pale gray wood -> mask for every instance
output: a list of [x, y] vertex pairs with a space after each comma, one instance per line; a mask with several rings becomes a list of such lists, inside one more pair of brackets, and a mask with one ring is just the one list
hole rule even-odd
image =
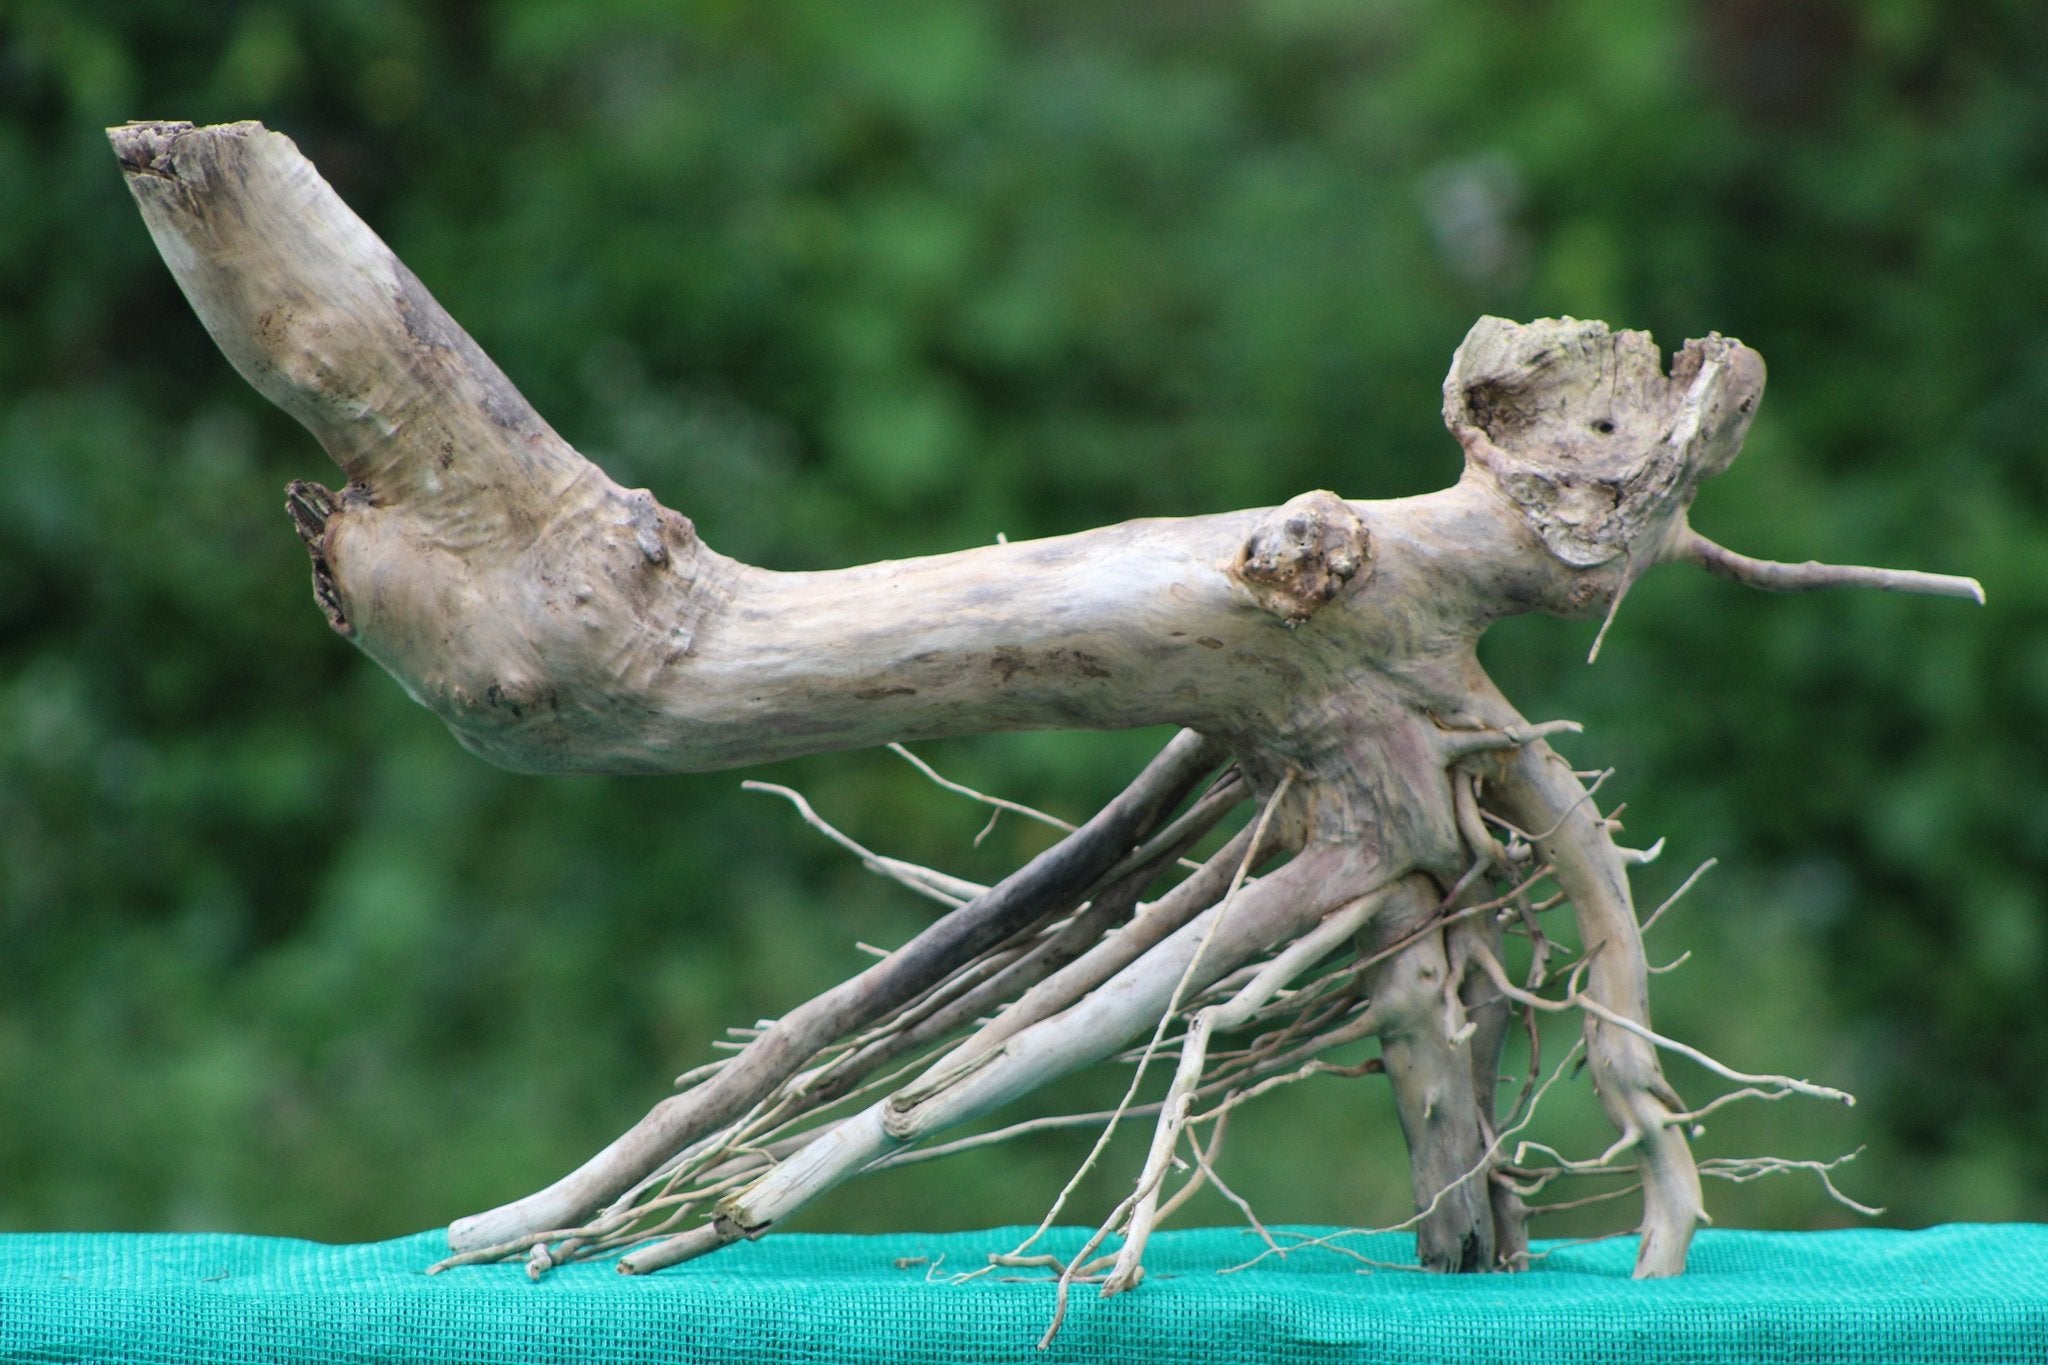
[[[1461, 1270], [1512, 1262], [1524, 1245], [1519, 1200], [1501, 1186], [1492, 1090], [1512, 987], [1496, 974], [1494, 925], [1452, 924], [1477, 873], [1520, 874], [1487, 817], [1521, 828], [1568, 895], [1590, 953], [1578, 993], [1594, 1082], [1646, 1184], [1640, 1275], [1676, 1274], [1701, 1214], [1699, 1178], [1649, 1024], [1648, 976], [1622, 854], [1578, 780], [1544, 740], [1569, 724], [1529, 725], [1490, 684], [1474, 650], [1489, 624], [1513, 613], [1609, 614], [1634, 579], [1659, 562], [1686, 562], [1761, 588], [1862, 585], [1982, 597], [1973, 580], [1895, 571], [1767, 564], [1720, 549], [1686, 523], [1694, 491], [1735, 457], [1764, 388], [1762, 358], [1719, 335], [1686, 343], [1666, 370], [1651, 338], [1596, 322], [1480, 320], [1453, 359], [1442, 402], [1466, 468], [1453, 487], [1415, 498], [1363, 502], [1318, 489], [1277, 508], [1122, 524], [1060, 537], [813, 573], [773, 573], [720, 556], [647, 491], [623, 489], [566, 443], [286, 139], [251, 122], [204, 128], [161, 122], [109, 130], [142, 217], [201, 320], [245, 379], [311, 430], [343, 472], [341, 489], [295, 483], [287, 504], [313, 559], [315, 597], [330, 621], [484, 758], [520, 771], [633, 773], [707, 769], [907, 739], [1029, 728], [1187, 727], [1151, 772], [1050, 856], [964, 906], [869, 972], [797, 1009], [555, 1187], [455, 1225], [452, 1242], [473, 1257], [528, 1252], [534, 1274], [579, 1248], [610, 1246], [635, 1194], [770, 1100], [801, 1113], [817, 1052], [909, 1004], [920, 1021], [996, 1014], [909, 1084], [844, 1122], [776, 1140], [781, 1165], [722, 1198], [711, 1222], [627, 1259], [646, 1270], [755, 1234], [875, 1160], [1140, 1038], [1212, 981], [1251, 981], [1237, 1006], [1207, 1006], [1134, 1208], [1147, 1229], [1212, 1024], [1236, 1025], [1322, 951], [1322, 916], [1370, 896], [1360, 936], [1395, 948], [1374, 968], [1372, 1008], [1354, 1026], [1379, 1033], [1411, 1153], [1425, 1261]], [[1200, 776], [1228, 758], [1266, 808], [1273, 846], [1295, 857], [1219, 903], [1223, 886], [1249, 869], [1214, 862], [1148, 910], [1118, 879]], [[1137, 1254], [1120, 1261], [1111, 1289], [1137, 1283]], [[1073, 912], [1037, 949], [1019, 936]], [[895, 1056], [896, 1034], [861, 1056]], [[715, 1168], [749, 1171], [757, 1150]]]

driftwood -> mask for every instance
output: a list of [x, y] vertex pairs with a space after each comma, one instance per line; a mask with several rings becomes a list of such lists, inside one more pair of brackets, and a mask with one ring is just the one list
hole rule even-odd
[[[561, 1258], [632, 1247], [620, 1268], [647, 1271], [768, 1230], [842, 1179], [934, 1150], [933, 1137], [1077, 1068], [1112, 1057], [1179, 1056], [1165, 1097], [1124, 1107], [1156, 1116], [1154, 1144], [1133, 1195], [1103, 1226], [1125, 1237], [1115, 1256], [1060, 1268], [1117, 1290], [1135, 1283], [1175, 1165], [1201, 1183], [1234, 1103], [1320, 1067], [1318, 1053], [1370, 1036], [1393, 1094], [1412, 1155], [1420, 1260], [1431, 1269], [1475, 1270], [1520, 1263], [1528, 1196], [1581, 1161], [1536, 1166], [1510, 1145], [1538, 1088], [1534, 1057], [1517, 1105], [1497, 1112], [1502, 1053], [1515, 1017], [1576, 1010], [1585, 1062], [1619, 1139], [1601, 1162], [1633, 1164], [1643, 1192], [1639, 1275], [1678, 1273], [1703, 1210], [1686, 1128], [1698, 1117], [1664, 1080], [1659, 1051], [1676, 1048], [1751, 1093], [1847, 1096], [1791, 1078], [1739, 1074], [1653, 1033], [1628, 860], [1586, 787], [1544, 738], [1575, 726], [1526, 721], [1480, 670], [1474, 645], [1491, 622], [1521, 612], [1597, 618], [1653, 565], [1681, 561], [1772, 591], [1851, 585], [1982, 598], [1967, 578], [1746, 559], [1705, 540], [1686, 521], [1696, 486], [1735, 458], [1765, 383], [1759, 355], [1720, 335], [1686, 343], [1666, 371], [1650, 337], [1593, 322], [1480, 320], [1456, 354], [1444, 390], [1444, 419], [1466, 454], [1460, 481], [1429, 496], [1368, 502], [1311, 491], [1276, 509], [1121, 524], [1069, 536], [819, 573], [772, 573], [720, 556], [647, 491], [621, 489], [559, 437], [285, 137], [243, 125], [130, 124], [110, 136], [150, 231], [201, 319], [243, 377], [311, 430], [345, 474], [341, 489], [294, 483], [288, 499], [326, 616], [480, 756], [518, 771], [636, 773], [709, 769], [884, 742], [1027, 728], [1184, 727], [1127, 792], [1063, 841], [992, 889], [863, 854], [871, 865], [954, 908], [859, 976], [767, 1024], [578, 1170], [539, 1192], [451, 1227], [456, 1260], [524, 1256], [535, 1274]], [[1153, 900], [1142, 897], [1241, 802], [1257, 803], [1253, 823]], [[1540, 916], [1568, 905], [1583, 953], [1558, 961]]]

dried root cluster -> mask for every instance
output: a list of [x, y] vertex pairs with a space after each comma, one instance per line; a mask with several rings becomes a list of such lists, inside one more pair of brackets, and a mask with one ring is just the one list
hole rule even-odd
[[[1452, 360], [1442, 410], [1465, 461], [1456, 483], [1428, 496], [1368, 502], [1317, 490], [1272, 509], [1143, 522], [820, 573], [773, 573], [720, 556], [647, 491], [622, 489], [562, 440], [290, 143], [257, 125], [143, 124], [111, 131], [130, 188], [171, 269], [223, 351], [252, 384], [311, 429], [347, 478], [339, 491], [296, 483], [289, 502], [327, 619], [486, 759], [528, 772], [666, 772], [735, 766], [809, 752], [1026, 728], [1182, 727], [1124, 793], [1011, 876], [988, 888], [862, 849], [798, 806], [870, 867], [946, 907], [927, 929], [842, 984], [750, 1030], [589, 1162], [542, 1191], [451, 1226], [452, 1263], [522, 1259], [536, 1276], [563, 1259], [618, 1254], [622, 1271], [649, 1272], [767, 1232], [845, 1179], [1017, 1133], [956, 1131], [1085, 1066], [1122, 1063], [1132, 1078], [1115, 1111], [1035, 1122], [1153, 1123], [1136, 1186], [1059, 1278], [1116, 1292], [1139, 1283], [1149, 1233], [1204, 1184], [1234, 1198], [1216, 1163], [1232, 1112], [1254, 1096], [1330, 1070], [1385, 1078], [1409, 1148], [1419, 1263], [1446, 1272], [1516, 1267], [1528, 1257], [1527, 1219], [1561, 1177], [1600, 1177], [1596, 1200], [1640, 1189], [1638, 1275], [1677, 1274], [1700, 1220], [1702, 1174], [1746, 1179], [1801, 1162], [1696, 1163], [1687, 1136], [1712, 1111], [1739, 1098], [1849, 1097], [1803, 1080], [1739, 1072], [1653, 1030], [1642, 932], [1611, 813], [1547, 740], [1575, 725], [1529, 723], [1485, 676], [1475, 646], [1491, 623], [1518, 613], [1609, 619], [1633, 581], [1659, 564], [1684, 564], [1773, 592], [1851, 586], [1982, 599], [1975, 581], [1931, 573], [1752, 560], [1708, 541], [1688, 521], [1696, 489], [1735, 459], [1765, 385], [1762, 358], [1735, 340], [1709, 335], [1664, 358], [1648, 336], [1589, 321], [1480, 319]], [[1566, 1159], [1529, 1134], [1543, 1093], [1582, 1063], [1617, 1136], [1607, 1152]], [[1689, 1105], [1662, 1075], [1673, 1053], [1725, 1084], [1717, 1098]], [[1575, 1016], [1576, 1040], [1546, 1057], [1538, 1019]], [[1514, 1032], [1529, 1036], [1527, 1068], [1501, 1076]]]
[[[648, 1273], [755, 1235], [845, 1179], [991, 1145], [1058, 1125], [1097, 1129], [1091, 1166], [1120, 1124], [1150, 1120], [1152, 1141], [1136, 1185], [1078, 1254], [1064, 1261], [1032, 1249], [1036, 1235], [962, 1279], [1000, 1268], [1041, 1267], [1056, 1275], [1062, 1301], [1074, 1282], [1116, 1293], [1140, 1282], [1148, 1235], [1205, 1186], [1232, 1202], [1275, 1256], [1304, 1245], [1277, 1240], [1217, 1168], [1233, 1110], [1269, 1092], [1315, 1076], [1386, 1078], [1415, 1148], [1417, 1214], [1390, 1230], [1417, 1229], [1423, 1266], [1441, 1270], [1515, 1269], [1526, 1263], [1531, 1215], [1634, 1195], [1645, 1181], [1635, 1156], [1644, 1134], [1625, 1131], [1605, 1153], [1573, 1160], [1528, 1135], [1542, 1097], [1583, 1060], [1598, 1024], [1695, 1062], [1727, 1088], [1690, 1110], [1660, 1085], [1664, 1126], [1693, 1133], [1709, 1114], [1736, 1100], [1800, 1095], [1848, 1104], [1849, 1094], [1791, 1077], [1742, 1073], [1608, 1008], [1584, 989], [1593, 960], [1612, 940], [1579, 949], [1574, 928], [1553, 932], [1574, 907], [1540, 850], [1578, 811], [1531, 831], [1490, 809], [1486, 775], [1501, 754], [1577, 726], [1558, 724], [1458, 739], [1448, 777], [1472, 862], [1449, 887], [1417, 873], [1360, 885], [1337, 864], [1285, 848], [1274, 821], [1300, 778], [1287, 770], [1262, 800], [1237, 766], [1194, 734], [1181, 735], [1111, 808], [1146, 810], [1080, 892], [1052, 890], [1060, 847], [1002, 884], [1024, 921], [1009, 935], [955, 961], [907, 1000], [879, 1007], [875, 984], [898, 955], [871, 948], [880, 965], [784, 1019], [733, 1030], [722, 1057], [678, 1078], [677, 1151], [579, 1227], [538, 1230], [453, 1254], [440, 1267], [520, 1258], [535, 1278], [565, 1260], [617, 1255], [625, 1272]], [[1043, 1116], [959, 1137], [940, 1136], [1065, 1073], [1106, 1060], [1131, 1072], [1122, 1102], [1110, 1111]], [[869, 869], [958, 914], [989, 903], [997, 890], [867, 850], [830, 825], [794, 790], [751, 781], [748, 788], [777, 794]], [[1845, 1206], [1872, 1213], [1834, 1188], [1827, 1163], [1725, 1158], [1700, 1164], [1700, 1173], [1740, 1181], [1777, 1170], [1811, 1169]], [[698, 1132], [678, 1112], [714, 1080], [749, 1097], [739, 1117]], [[935, 782], [985, 805], [1078, 832], [1056, 818], [949, 781], [901, 745], [894, 748]], [[1578, 1013], [1586, 1035], [1546, 1058], [1539, 1020], [1546, 1013]], [[1292, 938], [1245, 949], [1258, 934], [1228, 933], [1235, 915], [1298, 925]], [[1603, 1177], [1591, 1195], [1535, 1202], [1564, 1177]], [[1526, 1070], [1510, 1078], [1499, 1072], [1508, 1031], [1526, 1036]], [[808, 1021], [824, 1014], [861, 1021], [828, 1040]], [[1709, 861], [1641, 922], [1646, 931], [1700, 878]], [[1607, 774], [1573, 773], [1588, 813]], [[1379, 1053], [1345, 1064], [1325, 1055], [1376, 1038]], [[1221, 843], [1212, 831], [1249, 806], [1251, 818]], [[1625, 863], [1646, 863], [1659, 852], [1615, 849]], [[1064, 1208], [1072, 1182], [1048, 1210], [1041, 1235]], [[1184, 856], [1200, 842], [1218, 846], [1200, 862]], [[1618, 829], [1595, 813], [1580, 829]]]

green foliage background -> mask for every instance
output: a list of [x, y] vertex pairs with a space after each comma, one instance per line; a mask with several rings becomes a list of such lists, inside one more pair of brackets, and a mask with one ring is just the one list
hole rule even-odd
[[[1715, 1121], [1702, 1151], [1820, 1157], [1869, 1144], [1844, 1183], [1900, 1223], [2048, 1217], [2048, 1022], [2043, 1021], [2048, 453], [2048, 12], [2029, 0], [1549, 0], [1531, 5], [1448, 0], [890, 0], [512, 0], [499, 4], [0, 0], [0, 1228], [231, 1228], [345, 1240], [427, 1227], [550, 1181], [633, 1120], [723, 1027], [782, 1010], [924, 919], [725, 773], [658, 780], [529, 779], [485, 768], [321, 623], [280, 498], [287, 479], [322, 476], [319, 449], [230, 372], [177, 293], [130, 204], [100, 129], [128, 118], [259, 119], [291, 135], [568, 437], [619, 477], [690, 513], [715, 547], [777, 568], [830, 566], [1151, 516], [1275, 503], [1313, 486], [1381, 497], [1440, 487], [1459, 466], [1436, 413], [1441, 372], [1474, 316], [1592, 315], [1678, 340], [1720, 329], [1761, 349], [1774, 379], [1743, 460], [1701, 496], [1696, 524], [1735, 549], [1979, 574], [1991, 605], [1853, 595], [1774, 599], [1666, 568], [1633, 593], [1591, 669], [1588, 624], [1513, 621], [1488, 640], [1488, 664], [1528, 714], [1586, 721], [1571, 756], [1618, 772], [1632, 838], [1671, 840], [1641, 891], [1652, 902], [1709, 854], [1723, 863], [1657, 932], [1654, 952], [1694, 960], [1658, 983], [1660, 1025], [1737, 1063], [1846, 1085], [1866, 1102], [1846, 1113], [1795, 1102]], [[1268, 1218], [1380, 1222], [1402, 1216], [1406, 1168], [1385, 1096], [1369, 1083], [1312, 1083], [1240, 1127], [1225, 1168]], [[990, 875], [1038, 847], [1014, 821], [977, 852], [978, 817], [885, 755], [832, 755], [775, 769], [862, 839], [964, 873]], [[969, 1226], [1038, 1217], [1080, 1150], [1060, 1141], [857, 1184], [806, 1219], [812, 1228]], [[1041, 735], [933, 746], [928, 755], [962, 778], [1075, 815], [1121, 785], [1160, 737]], [[1799, 1228], [1843, 1220], [1809, 1183], [1709, 1190], [1723, 1223]], [[1606, 1142], [1583, 1093], [1560, 1103], [1554, 1136], [1584, 1153]], [[1093, 1221], [1139, 1159], [1120, 1147], [1073, 1211]]]

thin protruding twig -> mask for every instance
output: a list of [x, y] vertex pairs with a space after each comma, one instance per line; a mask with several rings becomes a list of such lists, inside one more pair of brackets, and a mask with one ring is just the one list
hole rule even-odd
[[1558, 720], [1531, 724], [1475, 728], [1439, 728], [1438, 741], [1449, 760], [1480, 753], [1520, 747], [1556, 734], [1577, 734], [1583, 732], [1583, 724], [1570, 720]]
[[1632, 865], [1645, 865], [1655, 862], [1664, 850], [1666, 840], [1662, 836], [1647, 848], [1637, 849], [1617, 846], [1615, 851], [1624, 863]]
[[1984, 589], [1976, 578], [1916, 571], [1829, 564], [1811, 561], [1796, 564], [1756, 559], [1728, 550], [1688, 527], [1665, 556], [1666, 560], [1691, 563], [1712, 573], [1752, 588], [1778, 592], [1799, 592], [1838, 587], [1862, 587], [1894, 592], [1954, 597], [1985, 603]]
[[1680, 1055], [1728, 1080], [1747, 1085], [1775, 1086], [1813, 1098], [1827, 1099], [1852, 1107], [1855, 1097], [1847, 1092], [1782, 1075], [1757, 1075], [1736, 1071], [1696, 1048], [1661, 1035], [1646, 1026], [1615, 1011], [1575, 988], [1563, 999], [1551, 1000], [1512, 985], [1498, 960], [1482, 946], [1475, 946], [1470, 957], [1484, 970], [1504, 996], [1530, 1007], [1550, 1012], [1583, 1011], [1639, 1037], [1659, 1048]]
[[1148, 1115], [1157, 1112], [1162, 1106], [1156, 1102], [1114, 1110], [1043, 1116], [927, 1147], [903, 1149], [883, 1157], [866, 1168], [869, 1173], [894, 1169], [1006, 1142], [1034, 1133], [1104, 1123], [1121, 1114], [1125, 1117]]
[[1610, 601], [1602, 622], [1590, 647], [1586, 663], [1590, 665], [1596, 662], [1605, 639], [1618, 613], [1618, 609], [1633, 583], [1635, 577], [1629, 570], [1629, 565], [1625, 560], [1621, 579]]
[[1590, 802], [1602, 786], [1614, 775], [1616, 770], [1612, 767], [1596, 772], [1575, 801], [1557, 816], [1556, 820], [1547, 830], [1531, 833], [1523, 830], [1503, 816], [1491, 810], [1484, 810], [1482, 814], [1486, 820], [1506, 830], [1517, 838], [1532, 844], [1549, 839], [1560, 830], [1579, 806]]
[[1715, 1158], [1701, 1162], [1701, 1173], [1736, 1183], [1744, 1183], [1770, 1175], [1802, 1170], [1814, 1173], [1834, 1202], [1866, 1216], [1875, 1217], [1886, 1212], [1883, 1208], [1863, 1204], [1844, 1194], [1832, 1181], [1831, 1172], [1854, 1159], [1865, 1149], [1859, 1148], [1828, 1161], [1802, 1160], [1768, 1157], [1740, 1158]]
[[988, 887], [914, 864], [875, 853], [842, 832], [821, 817], [801, 794], [785, 786], [754, 780], [741, 782], [741, 790], [781, 796], [792, 804], [804, 822], [858, 858], [865, 867], [949, 908], [953, 908], [987, 892]]
[[[1021, 803], [988, 794], [943, 776], [927, 762], [900, 743], [892, 742], [886, 747], [908, 762], [933, 783], [947, 790], [993, 808], [996, 812], [1011, 812], [1064, 832], [1072, 832], [1076, 826], [1053, 815]], [[990, 822], [973, 841], [977, 848], [995, 824], [993, 815]]]
[[1641, 923], [1641, 930], [1646, 933], [1658, 920], [1669, 909], [1708, 871], [1717, 866], [1718, 859], [1710, 857], [1705, 860], [1662, 902]]
[[[1452, 775], [1453, 811], [1461, 832], [1476, 857], [1505, 871], [1512, 866], [1514, 860], [1508, 849], [1491, 834], [1481, 813], [1477, 793], [1477, 779], [1472, 773], [1460, 771]], [[1527, 844], [1518, 844], [1518, 848], [1527, 849]]]

